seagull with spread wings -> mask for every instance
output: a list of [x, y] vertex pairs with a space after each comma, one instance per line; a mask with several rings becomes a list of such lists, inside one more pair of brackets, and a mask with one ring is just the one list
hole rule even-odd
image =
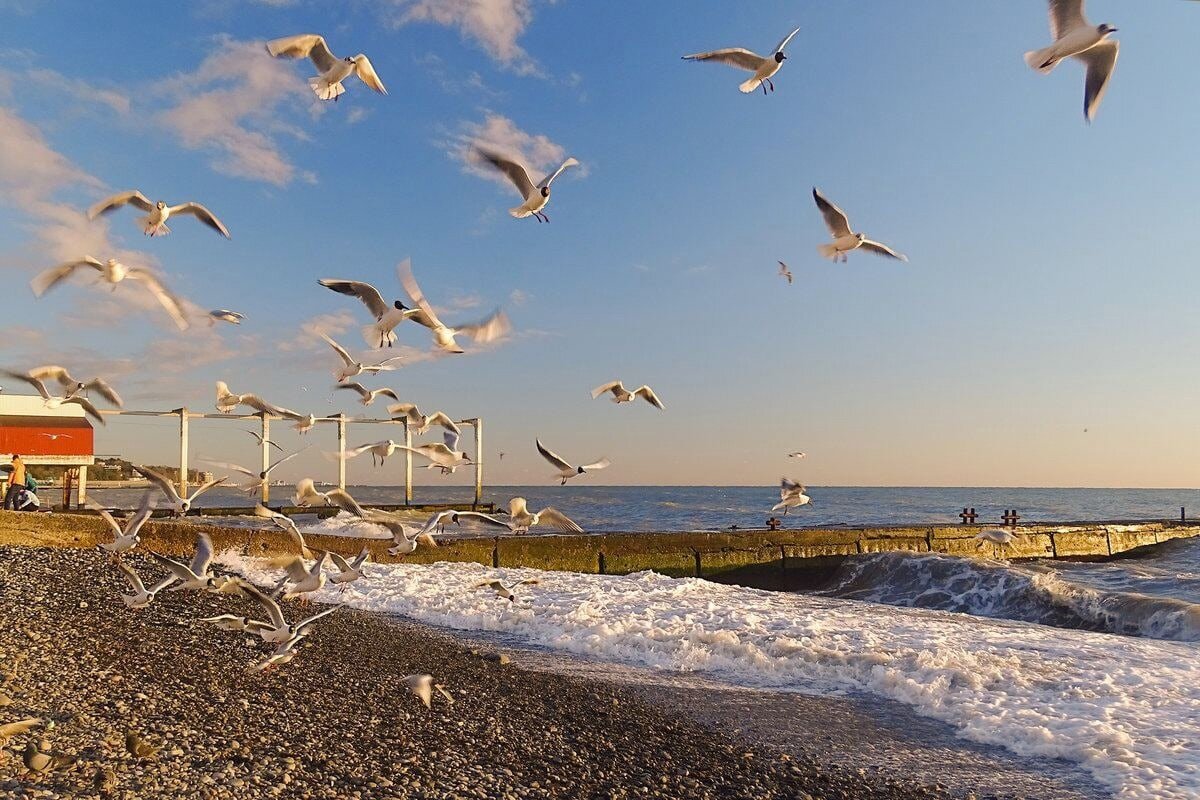
[[145, 236], [160, 236], [169, 234], [170, 230], [165, 223], [173, 216], [181, 216], [190, 215], [228, 239], [230, 235], [223, 223], [210, 211], [204, 206], [195, 202], [187, 202], [172, 206], [163, 201], [152, 202], [138, 190], [129, 190], [111, 196], [100, 201], [89, 209], [88, 216], [92, 219], [131, 204], [148, 214], [140, 219]]
[[236, 487], [252, 496], [257, 495], [265, 486], [272, 471], [282, 464], [300, 455], [307, 447], [278, 459], [263, 470], [255, 471], [236, 464], [203, 459], [214, 466], [241, 473], [252, 480], [249, 482], [240, 484]]
[[476, 146], [474, 150], [476, 157], [489, 164], [504, 175], [511, 181], [523, 198], [522, 204], [510, 209], [508, 213], [515, 218], [523, 218], [532, 216], [539, 222], [550, 222], [549, 216], [544, 213], [544, 209], [549, 202], [552, 182], [567, 168], [580, 165], [575, 158], [569, 157], [553, 172], [547, 175], [535, 187], [524, 165], [501, 154]]
[[818, 245], [818, 250], [822, 256], [835, 261], [847, 262], [847, 254], [857, 249], [861, 249], [901, 261], [907, 262], [907, 257], [878, 242], [868, 239], [865, 234], [853, 232], [850, 226], [847, 215], [837, 206], [824, 197], [815, 186], [812, 191], [815, 203], [820, 211], [833, 239], [831, 243]]
[[796, 28], [787, 35], [774, 49], [771, 55], [764, 57], [744, 48], [729, 48], [682, 56], [683, 60], [698, 61], [710, 61], [724, 64], [753, 73], [752, 77], [741, 84], [739, 88], [742, 93], [752, 93], [761, 87], [766, 96], [769, 87], [773, 93], [774, 87], [771, 79], [780, 69], [787, 56], [783, 51], [800, 29]]
[[369, 347], [392, 347], [396, 341], [395, 328], [406, 319], [422, 313], [417, 309], [412, 309], [400, 300], [394, 300], [391, 304], [387, 303], [380, 292], [372, 285], [364, 282], [339, 279], [321, 279], [317, 283], [335, 292], [356, 298], [361, 301], [377, 322], [362, 328], [362, 334]]
[[554, 476], [560, 479], [560, 485], [565, 485], [570, 478], [587, 473], [603, 469], [610, 465], [609, 459], [602, 458], [592, 463], [580, 466], [574, 466], [556, 454], [544, 447], [539, 439], [535, 439], [537, 450], [546, 460], [558, 470]]
[[510, 500], [507, 512], [502, 511], [496, 512], [502, 514], [507, 513], [509, 519], [509, 528], [514, 534], [527, 533], [531, 527], [540, 525], [551, 530], [572, 533], [582, 533], [583, 529], [576, 523], [564, 514], [553, 507], [546, 507], [536, 513], [529, 510], [526, 499], [522, 497], [515, 497]]
[[28, 377], [38, 381], [56, 381], [65, 391], [64, 399], [87, 394], [93, 390], [102, 396], [107, 401], [118, 408], [123, 407], [122, 399], [109, 383], [100, 377], [94, 377], [82, 382], [71, 376], [66, 368], [56, 365], [46, 365], [29, 370]]
[[778, 275], [786, 279], [787, 282], [790, 286], [793, 282], [794, 278], [792, 273], [786, 264], [782, 261], [778, 261], [779, 266]]
[[360, 383], [351, 381], [346, 383], [340, 383], [333, 388], [336, 390], [353, 390], [359, 395], [362, 406], [369, 406], [380, 396], [388, 397], [394, 400], [398, 401], [399, 397], [393, 389], [389, 388], [384, 388], [373, 390], [369, 390]]
[[293, 504], [302, 508], [317, 506], [334, 506], [353, 515], [361, 518], [365, 516], [366, 512], [349, 493], [342, 489], [334, 488], [327, 492], [321, 492], [316, 489], [314, 481], [310, 478], [302, 478], [296, 485], [296, 491], [293, 498]]
[[459, 335], [469, 336], [476, 344], [485, 344], [499, 339], [508, 334], [512, 327], [503, 311], [498, 310], [481, 322], [450, 327], [441, 322], [415, 280], [409, 259], [406, 259], [397, 266], [401, 284], [420, 313], [411, 317], [413, 320], [428, 328], [432, 334], [435, 345], [444, 352], [457, 353], [465, 352], [454, 338]]
[[627, 403], [639, 397], [660, 410], [665, 410], [665, 406], [649, 385], [643, 385], [632, 391], [627, 390], [620, 380], [615, 380], [592, 389], [591, 395], [594, 400], [604, 393], [611, 393], [613, 402], [617, 404]]
[[133, 469], [143, 476], [160, 490], [168, 502], [171, 509], [176, 515], [185, 515], [189, 512], [197, 498], [209, 490], [225, 482], [228, 477], [223, 477], [206, 482], [186, 497], [182, 497], [177, 490], [173, 482], [161, 474], [142, 466], [133, 465]]
[[343, 362], [342, 367], [334, 371], [335, 377], [339, 383], [363, 373], [372, 374], [377, 374], [382, 371], [391, 371], [398, 368], [391, 362], [402, 360], [403, 356], [394, 356], [375, 363], [365, 363], [357, 360], [343, 347], [327, 335], [321, 332], [320, 337], [333, 348]]
[[308, 83], [320, 100], [336, 100], [346, 91], [342, 83], [353, 74], [369, 87], [384, 96], [387, 91], [367, 56], [361, 53], [354, 56], [340, 59], [333, 54], [320, 34], [302, 34], [272, 40], [266, 44], [267, 51], [272, 57], [309, 58], [318, 71], [318, 75], [309, 79]]
[[1084, 0], [1049, 0], [1050, 25], [1054, 43], [1040, 50], [1027, 52], [1023, 58], [1031, 68], [1043, 74], [1050, 73], [1064, 58], [1073, 57], [1082, 62], [1086, 68], [1084, 107], [1085, 120], [1091, 122], [1103, 98], [1117, 61], [1119, 50], [1119, 41], [1108, 37], [1119, 29], [1106, 23], [1096, 26], [1088, 22], [1084, 14]]
[[100, 279], [109, 284], [115, 293], [118, 284], [127, 279], [145, 288], [171, 317], [178, 329], [185, 330], [189, 327], [181, 299], [171, 292], [155, 274], [143, 268], [126, 266], [113, 257], [104, 263], [90, 255], [63, 263], [40, 271], [30, 282], [31, 289], [36, 297], [40, 297], [70, 277], [79, 269], [91, 269], [99, 273]]

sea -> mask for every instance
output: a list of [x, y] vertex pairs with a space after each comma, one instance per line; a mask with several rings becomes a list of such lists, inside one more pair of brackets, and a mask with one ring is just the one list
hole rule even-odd
[[[1024, 796], [1191, 800], [1200, 799], [1200, 539], [1174, 541], [1110, 562], [1009, 561], [913, 553], [885, 553], [848, 558], [828, 586], [816, 592], [774, 592], [644, 572], [618, 577], [491, 567], [474, 564], [379, 564], [342, 594], [328, 588], [320, 599], [422, 622], [461, 636], [577, 664], [601, 665], [668, 686], [687, 680], [768, 697], [803, 694], [899, 708], [941, 724], [954, 737], [1018, 761], [1035, 774], [1053, 764], [1081, 777], [1064, 796], [1034, 788]], [[998, 522], [1003, 511], [1014, 508], [1024, 521], [1149, 520], [1179, 519], [1181, 509], [1200, 508], [1197, 490], [810, 487], [813, 504], [784, 517], [789, 527], [957, 522], [962, 507], [974, 507], [983, 522]], [[769, 487], [488, 487], [489, 500], [525, 495], [533, 506], [554, 505], [591, 531], [708, 530], [761, 526], [779, 493]], [[264, 585], [276, 581], [275, 566], [228, 552], [219, 561]], [[517, 601], [505, 602], [478, 584], [492, 580], [537, 582], [517, 587]], [[395, 489], [361, 487], [351, 491], [364, 502], [395, 502]], [[355, 535], [352, 522], [339, 518], [310, 523], [322, 532]], [[469, 489], [439, 489], [428, 501], [469, 499]], [[214, 492], [208, 502], [229, 502]]]

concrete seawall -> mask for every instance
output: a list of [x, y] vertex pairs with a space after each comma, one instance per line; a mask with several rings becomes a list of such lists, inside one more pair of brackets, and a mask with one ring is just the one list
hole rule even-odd
[[[1176, 522], [1103, 522], [1028, 525], [1016, 527], [1017, 536], [1010, 549], [975, 541], [973, 537], [988, 526], [967, 525], [834, 528], [770, 531], [609, 533], [588, 535], [539, 535], [472, 537], [448, 535], [437, 549], [421, 548], [403, 560], [410, 562], [465, 561], [500, 567], [523, 567], [620, 575], [649, 569], [675, 577], [692, 576], [767, 588], [795, 588], [818, 584], [850, 556], [889, 551], [930, 552], [961, 556], [988, 556], [1019, 559], [1040, 558], [1100, 559], [1178, 538], [1200, 536], [1200, 524]], [[233, 548], [253, 556], [279, 556], [294, 551], [287, 536], [274, 529], [253, 529], [198, 525], [190, 521], [151, 520], [143, 528], [143, 547], [169, 554], [189, 554], [199, 529], [208, 530], [218, 550]], [[112, 536], [103, 520], [91, 515], [0, 512], [0, 544], [58, 547], [93, 547]], [[366, 544], [377, 562], [397, 561], [385, 552], [391, 540], [370, 540], [311, 534], [305, 537], [312, 549], [327, 549], [351, 556]]]

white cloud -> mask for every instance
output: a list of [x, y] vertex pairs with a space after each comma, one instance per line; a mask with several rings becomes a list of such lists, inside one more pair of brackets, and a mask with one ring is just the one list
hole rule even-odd
[[392, 4], [399, 12], [394, 21], [398, 26], [414, 22], [428, 22], [458, 29], [463, 36], [476, 40], [490, 56], [504, 66], [520, 74], [535, 75], [540, 73], [537, 63], [517, 42], [533, 18], [534, 0], [392, 0]]
[[213, 152], [212, 168], [223, 174], [285, 186], [297, 178], [314, 181], [313, 174], [298, 171], [283, 151], [279, 142], [280, 135], [307, 140], [307, 134], [299, 127], [286, 121], [290, 117], [289, 106], [313, 108], [313, 97], [305, 82], [289, 63], [271, 58], [258, 42], [236, 41], [223, 36], [216, 41], [216, 48], [195, 71], [175, 76], [165, 83], [165, 90], [176, 104], [157, 115], [157, 120], [175, 134], [185, 148]]
[[372, 110], [361, 107], [353, 107], [346, 116], [345, 121], [347, 125], [355, 125], [369, 117]]
[[[457, 133], [449, 135], [443, 143], [449, 157], [461, 163], [465, 171], [509, 186], [508, 179], [488, 164], [480, 162], [474, 154], [474, 147], [480, 146], [507, 156], [525, 165], [532, 180], [537, 181], [561, 164], [568, 154], [564, 147], [542, 134], [531, 134], [522, 130], [510, 119], [497, 113], [487, 112], [483, 123], [462, 122]], [[586, 166], [581, 166], [573, 170], [576, 176], [587, 175]]]
[[105, 106], [122, 115], [129, 113], [131, 106], [131, 101], [129, 96], [117, 90], [94, 85], [80, 79], [68, 77], [52, 69], [44, 68], [36, 68], [24, 72], [22, 77], [24, 81], [34, 84], [41, 89], [50, 89], [62, 92], [75, 101], [82, 103], [93, 103]]
[[532, 296], [530, 293], [518, 288], [511, 291], [509, 298], [510, 302], [515, 306], [522, 306], [530, 300]]

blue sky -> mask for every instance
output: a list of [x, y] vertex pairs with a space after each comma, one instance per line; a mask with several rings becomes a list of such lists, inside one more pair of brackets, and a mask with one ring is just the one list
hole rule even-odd
[[[1044, 2], [679, 3], [609, 4], [515, 0], [435, 0], [331, 6], [309, 2], [164, 4], [148, 16], [93, 3], [0, 2], [8, 29], [0, 60], [0, 182], [9, 203], [0, 219], [6, 366], [54, 362], [111, 375], [133, 408], [211, 407], [214, 379], [304, 412], [360, 411], [349, 396], [329, 399], [334, 355], [311, 333], [314, 324], [357, 346], [365, 311], [315, 284], [321, 276], [366, 280], [399, 297], [394, 265], [409, 255], [424, 289], [450, 320], [471, 320], [504, 305], [515, 326], [511, 340], [485, 352], [416, 363], [368, 385], [389, 385], [424, 409], [486, 419], [488, 483], [541, 482], [549, 471], [532, 448], [535, 435], [572, 460], [608, 455], [614, 463], [595, 483], [771, 483], [785, 470], [812, 484], [918, 485], [1197, 486], [1197, 320], [1196, 133], [1200, 111], [1185, 101], [1200, 70], [1200, 9], [1186, 2], [1091, 2], [1089, 17], [1117, 25], [1123, 55], [1094, 125], [1082, 120], [1082, 68], [1069, 62], [1045, 78], [1026, 68], [1021, 53], [1050, 42]], [[35, 301], [26, 284], [38, 269], [98, 248], [159, 268], [173, 288], [202, 308], [233, 307], [248, 316], [242, 327], [174, 332], [154, 307], [128, 309], [106, 290], [77, 282]], [[464, 143], [493, 136], [544, 163], [569, 153], [585, 165], [556, 182], [548, 226], [506, 216], [516, 194], [462, 164]], [[339, 102], [318, 105], [305, 85], [312, 65], [266, 58], [264, 39], [319, 31], [337, 54], [367, 53], [390, 92], [383, 98], [353, 80]], [[202, 201], [229, 225], [232, 242], [184, 219], [166, 239], [144, 240], [129, 210], [89, 226], [76, 213], [110, 191], [137, 187], [153, 198]], [[682, 63], [681, 54], [734, 45], [765, 52], [794, 26], [801, 27], [771, 96], [739, 94], [740, 73], [722, 65]], [[908, 265], [856, 253], [845, 266], [820, 260], [815, 248], [827, 235], [809, 193], [816, 184], [863, 230], [909, 254]], [[97, 448], [148, 461], [168, 461], [175, 450], [168, 421], [113, 421]], [[206, 422], [192, 452], [250, 464], [257, 457], [236, 424]], [[668, 411], [589, 400], [588, 389], [613, 377], [655, 386]], [[333, 472], [317, 451], [333, 447], [329, 429], [284, 477]], [[395, 482], [400, 461], [381, 471], [353, 462], [352, 481]], [[428, 339], [414, 326], [399, 330], [403, 344], [424, 350]], [[797, 280], [790, 288], [775, 275], [777, 258], [788, 262]], [[798, 448], [810, 454], [800, 466], [783, 457]]]

